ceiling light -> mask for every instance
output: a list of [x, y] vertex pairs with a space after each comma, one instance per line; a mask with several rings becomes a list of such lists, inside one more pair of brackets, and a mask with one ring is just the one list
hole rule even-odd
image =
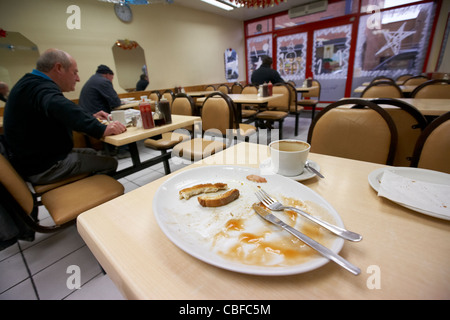
[[220, 8], [228, 11], [235, 9], [230, 5], [226, 4], [225, 3], [213, 0], [200, 0], [202, 1], [209, 4]]

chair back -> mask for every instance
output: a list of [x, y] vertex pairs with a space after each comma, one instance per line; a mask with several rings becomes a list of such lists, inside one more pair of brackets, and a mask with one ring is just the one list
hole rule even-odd
[[429, 80], [427, 77], [420, 75], [416, 76], [414, 76], [407, 79], [403, 84], [403, 85], [408, 86], [419, 85]]
[[411, 95], [413, 98], [432, 99], [450, 99], [450, 80], [430, 80], [423, 83], [414, 89]]
[[[176, 94], [174, 99], [172, 103], [172, 114], [189, 116], [196, 115], [197, 113], [194, 100], [193, 98], [185, 93], [179, 93], [177, 94]], [[183, 128], [189, 131], [193, 133], [193, 125], [189, 126]]]
[[215, 129], [220, 131], [222, 135], [226, 135], [227, 131], [225, 130], [235, 128], [235, 113], [234, 115], [235, 109], [233, 101], [226, 95], [220, 92], [216, 92], [207, 96], [202, 106], [202, 130], [205, 131]]
[[24, 211], [25, 213], [29, 215], [33, 212], [34, 204], [34, 199], [32, 194], [25, 182], [4, 156], [0, 154], [0, 182], [3, 186], [16, 201]]
[[290, 112], [294, 112], [296, 110], [297, 106], [298, 99], [297, 98], [297, 92], [294, 85], [293, 85], [289, 82], [286, 83], [286, 84], [290, 92], [290, 105], [289, 110]]
[[411, 166], [416, 167], [444, 172], [450, 174], [450, 112], [447, 112], [436, 119], [427, 126], [417, 141]]
[[280, 94], [283, 96], [277, 97], [269, 101], [267, 105], [269, 109], [274, 108], [278, 111], [282, 111], [289, 112], [290, 110], [291, 98], [291, 94], [288, 85], [284, 83], [278, 83], [272, 86], [272, 93], [275, 94]]
[[399, 76], [398, 76], [396, 80], [396, 82], [400, 82], [400, 83], [404, 84], [405, 81], [410, 78], [414, 76], [411, 74], [404, 74]]
[[384, 76], [378, 76], [373, 79], [372, 79], [371, 83], [377, 82], [380, 81], [388, 81], [394, 83], [396, 82], [392, 79], [392, 78]]
[[241, 83], [237, 82], [233, 83], [233, 84], [231, 88], [231, 93], [234, 94], [240, 94], [242, 91], [243, 87]]
[[[386, 111], [374, 103], [366, 100], [354, 99], [344, 99], [331, 104], [322, 110], [314, 119], [309, 129], [308, 136], [308, 141], [311, 145], [311, 152], [313, 152], [335, 156], [390, 165], [393, 163], [397, 141], [397, 131], [394, 122]], [[349, 105], [361, 105], [369, 108], [359, 109], [337, 108], [342, 105]]]
[[227, 84], [220, 84], [217, 89], [219, 91], [225, 94], [226, 94], [230, 93], [230, 89]]
[[216, 91], [216, 88], [212, 85], [208, 85], [205, 87], [205, 91]]
[[244, 86], [241, 92], [241, 94], [257, 94], [258, 92], [258, 87], [254, 85], [249, 84], [249, 85]]
[[157, 90], [153, 90], [155, 91], [151, 91], [149, 95], [149, 99], [157, 102], [161, 99], [161, 93]]
[[400, 100], [392, 99], [375, 99], [371, 101], [384, 108], [389, 114], [395, 123], [398, 135], [398, 140], [393, 165], [396, 166], [410, 166], [416, 142], [423, 130], [427, 126], [427, 121], [420, 111], [413, 106]]
[[361, 95], [362, 98], [402, 98], [403, 96], [401, 89], [392, 81], [385, 81], [382, 80], [373, 82], [368, 86], [364, 90]]
[[312, 87], [317, 87], [307, 92], [302, 93], [302, 97], [305, 98], [315, 98], [318, 100], [320, 100], [321, 86], [319, 81], [313, 79], [312, 82]]

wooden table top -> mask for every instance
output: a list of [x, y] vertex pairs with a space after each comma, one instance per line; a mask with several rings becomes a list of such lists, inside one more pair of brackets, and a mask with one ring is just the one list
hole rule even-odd
[[308, 92], [314, 89], [315, 89], [319, 88], [316, 86], [306, 87], [300, 86], [302, 87], [297, 87], [295, 88], [297, 92]]
[[193, 124], [198, 121], [201, 121], [201, 117], [196, 116], [192, 116], [172, 115], [172, 123], [166, 125], [155, 127], [151, 129], [147, 129], [134, 127], [130, 127], [123, 133], [117, 135], [113, 135], [102, 138], [105, 142], [116, 146], [120, 146], [124, 145], [141, 140], [154, 136], [177, 129], [185, 127]]
[[[384, 167], [383, 165], [311, 153], [309, 158], [319, 164], [325, 179], [313, 178], [302, 182], [323, 197], [337, 210], [347, 229], [363, 234], [363, 240], [357, 243], [345, 242], [340, 254], [361, 269], [361, 275], [355, 276], [331, 262], [315, 270], [300, 274], [287, 276], [254, 276], [228, 271], [205, 263], [184, 252], [172, 243], [159, 228], [152, 210], [152, 200], [158, 187], [180, 170], [79, 215], [77, 223], [79, 233], [114, 283], [127, 299], [137, 299], [291, 299], [450, 299], [450, 222], [421, 214], [379, 197], [368, 183], [368, 176], [373, 170]], [[181, 170], [207, 165], [229, 163], [258, 168], [260, 162], [267, 158], [268, 146], [245, 143], [240, 143], [209, 158], [191, 165]]]

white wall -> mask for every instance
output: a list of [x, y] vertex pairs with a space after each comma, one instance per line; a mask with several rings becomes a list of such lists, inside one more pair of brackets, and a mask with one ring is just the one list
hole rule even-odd
[[[149, 70], [150, 83], [147, 90], [190, 85], [225, 82], [224, 59], [225, 48], [234, 48], [239, 56], [239, 80], [245, 80], [245, 42], [242, 22], [216, 15], [179, 6], [158, 4], [143, 6], [132, 6], [134, 20], [130, 23], [123, 23], [115, 16], [113, 4], [94, 0], [0, 0], [0, 29], [20, 32], [36, 44], [40, 52], [53, 47], [67, 51], [77, 60], [81, 81], [74, 92], [65, 94], [69, 98], [77, 98], [84, 82], [93, 74], [99, 64], [105, 64], [116, 70], [111, 48], [117, 39], [129, 39], [137, 41], [144, 50], [146, 62]], [[65, 12], [70, 5], [78, 5], [81, 11], [81, 29], [68, 30], [66, 23], [71, 14]], [[114, 86], [119, 93], [124, 92], [115, 76]]]

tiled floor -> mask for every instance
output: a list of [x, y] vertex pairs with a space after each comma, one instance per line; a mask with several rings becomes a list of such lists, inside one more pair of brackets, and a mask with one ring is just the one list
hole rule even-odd
[[[75, 226], [69, 228], [54, 234], [36, 234], [36, 239], [32, 242], [22, 241], [0, 252], [0, 300], [34, 300], [38, 299], [57, 300], [65, 299], [70, 300], [84, 299], [89, 300], [94, 300], [106, 299], [111, 300], [124, 299], [107, 275], [103, 274], [100, 266], [78, 233]], [[125, 193], [164, 176], [163, 164], [159, 164], [119, 180], [125, 186]], [[298, 135], [294, 138], [294, 117], [290, 116], [285, 120], [283, 134], [283, 138], [293, 138], [306, 141], [311, 116], [310, 112], [303, 112], [300, 122]], [[141, 143], [140, 148], [141, 159], [147, 159], [159, 153], [146, 148]], [[44, 208], [39, 211], [40, 220], [47, 219], [51, 225], [51, 219]], [[119, 160], [119, 169], [131, 165], [131, 158]], [[172, 173], [183, 166], [183, 164], [176, 165], [171, 163]], [[80, 277], [79, 290], [76, 278], [79, 273]]]

